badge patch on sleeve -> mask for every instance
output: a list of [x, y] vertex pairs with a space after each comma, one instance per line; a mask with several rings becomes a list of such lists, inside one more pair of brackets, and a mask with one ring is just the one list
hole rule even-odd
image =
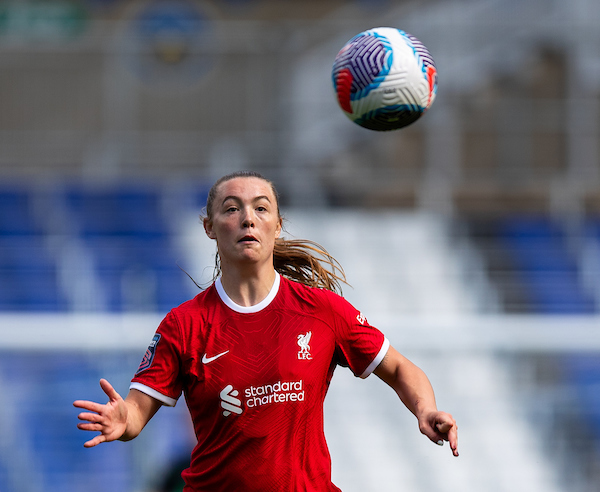
[[152, 341], [147, 349], [143, 358], [137, 370], [136, 375], [145, 370], [149, 368], [152, 364], [155, 354], [157, 345], [160, 340], [161, 336], [160, 334], [155, 334]]

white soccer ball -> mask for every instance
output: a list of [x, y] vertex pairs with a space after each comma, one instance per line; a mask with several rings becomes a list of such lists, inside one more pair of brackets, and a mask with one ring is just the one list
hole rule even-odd
[[380, 27], [367, 30], [358, 34], [348, 41], [336, 56], [332, 71], [333, 84], [339, 105], [345, 114], [354, 122], [361, 126], [372, 130], [383, 131], [395, 130], [407, 126], [421, 117], [434, 101], [437, 90], [437, 72], [433, 59], [425, 46], [415, 37], [399, 29], [387, 27]]

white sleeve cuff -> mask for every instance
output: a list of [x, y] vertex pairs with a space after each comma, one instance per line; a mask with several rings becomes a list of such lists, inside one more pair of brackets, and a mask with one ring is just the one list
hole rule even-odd
[[172, 398], [162, 394], [154, 389], [147, 386], [143, 384], [136, 382], [131, 382], [129, 389], [134, 389], [139, 391], [159, 401], [165, 405], [173, 407], [177, 404], [177, 399]]
[[389, 340], [386, 338], [384, 338], [384, 341], [380, 350], [376, 356], [366, 369], [360, 376], [360, 378], [364, 379], [368, 377], [377, 367], [381, 362], [389, 350], [390, 344]]

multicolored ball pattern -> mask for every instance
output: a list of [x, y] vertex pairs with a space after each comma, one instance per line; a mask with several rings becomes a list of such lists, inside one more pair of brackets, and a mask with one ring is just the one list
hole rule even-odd
[[375, 131], [387, 131], [402, 128], [416, 121], [428, 110], [435, 98], [437, 91], [437, 72], [434, 61], [428, 50], [416, 37], [398, 29], [386, 27], [381, 27], [365, 31], [355, 36], [346, 43], [335, 58], [332, 71], [333, 84], [339, 106], [352, 121], [361, 126]]

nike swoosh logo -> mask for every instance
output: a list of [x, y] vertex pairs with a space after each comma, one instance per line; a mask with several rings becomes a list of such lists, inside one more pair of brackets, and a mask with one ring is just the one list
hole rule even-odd
[[205, 364], [207, 364], [211, 362], [228, 353], [230, 351], [228, 350], [226, 351], [211, 357], [207, 357], [206, 353], [204, 354], [202, 358], [202, 362]]

